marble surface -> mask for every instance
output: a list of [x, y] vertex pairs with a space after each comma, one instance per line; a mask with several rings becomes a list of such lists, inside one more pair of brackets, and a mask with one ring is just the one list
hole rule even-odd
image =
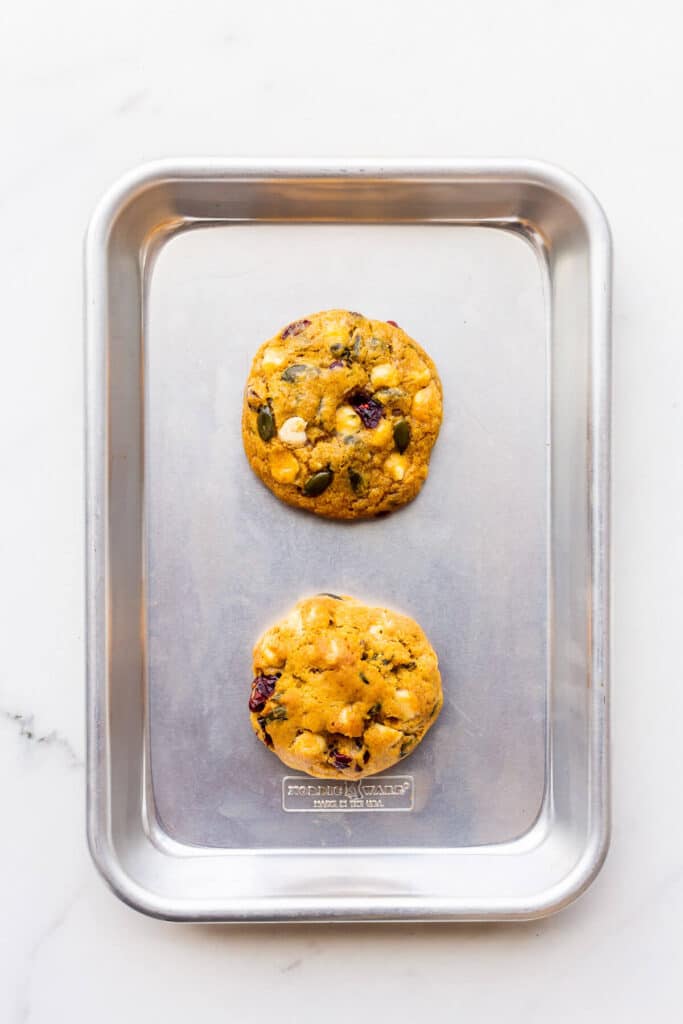
[[[281, 1020], [310, 1021], [386, 1011], [394, 1021], [413, 1019], [428, 992], [433, 1020], [677, 1021], [682, 994], [683, 830], [680, 811], [681, 686], [680, 599], [683, 566], [682, 351], [680, 100], [683, 78], [675, 4], [659, 0], [648, 3], [436, 2], [190, 2], [38, 3], [4, 5], [0, 14], [0, 102], [4, 158], [0, 167], [2, 326], [2, 472], [0, 718], [1, 840], [0, 1019], [7, 1024], [136, 1020], [261, 1022], [277, 1008]], [[615, 243], [614, 592], [614, 824], [612, 849], [600, 878], [580, 901], [553, 919], [524, 925], [404, 927], [262, 927], [180, 926], [144, 919], [110, 896], [89, 861], [84, 834], [81, 244], [87, 217], [102, 191], [124, 170], [155, 156], [194, 155], [528, 155], [555, 161], [581, 176], [599, 196], [612, 223]]]

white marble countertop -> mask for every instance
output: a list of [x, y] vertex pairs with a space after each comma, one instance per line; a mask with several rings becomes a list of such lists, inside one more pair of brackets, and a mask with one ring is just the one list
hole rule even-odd
[[[138, 1020], [186, 1021], [343, 1020], [346, 1015], [381, 1013], [407, 1022], [429, 1005], [434, 1020], [674, 1021], [683, 995], [680, 917], [683, 910], [683, 828], [680, 815], [681, 679], [680, 635], [683, 544], [681, 201], [683, 63], [674, 5], [664, 0], [643, 4], [510, 2], [271, 2], [63, 3], [11, 4], [0, 15], [4, 159], [1, 166], [3, 347], [1, 461], [3, 471], [0, 764], [2, 782], [0, 1020], [9, 1024]], [[84, 838], [83, 559], [81, 244], [88, 215], [102, 191], [123, 171], [152, 157], [204, 155], [526, 155], [553, 161], [576, 173], [597, 193], [611, 221], [615, 245], [614, 592], [613, 843], [602, 875], [580, 901], [553, 919], [514, 926], [236, 927], [175, 925], [143, 918], [110, 895], [91, 865]]]

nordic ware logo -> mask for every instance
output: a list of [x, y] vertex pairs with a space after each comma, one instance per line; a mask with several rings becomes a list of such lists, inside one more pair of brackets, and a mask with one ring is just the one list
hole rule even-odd
[[414, 778], [410, 776], [386, 776], [379, 779], [370, 778], [351, 781], [341, 780], [317, 780], [302, 776], [284, 776], [282, 782], [282, 807], [285, 812], [311, 812], [340, 811], [344, 812], [371, 811], [412, 811], [414, 806]]

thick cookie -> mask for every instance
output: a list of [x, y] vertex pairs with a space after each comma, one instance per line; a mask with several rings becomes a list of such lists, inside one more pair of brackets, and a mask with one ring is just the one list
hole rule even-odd
[[354, 519], [391, 511], [416, 497], [427, 475], [430, 455], [439, 430], [442, 416], [442, 389], [436, 367], [424, 350], [394, 323], [371, 320], [352, 312], [334, 310], [315, 314], [291, 324], [260, 347], [254, 359], [246, 386], [242, 424], [244, 447], [251, 466], [264, 483], [283, 501], [329, 518]]
[[387, 769], [413, 751], [438, 716], [443, 700], [437, 657], [422, 629], [412, 618], [381, 608], [369, 607], [351, 598], [323, 594], [300, 601], [288, 616], [264, 633], [253, 650], [254, 677], [249, 702], [252, 725], [258, 737], [288, 766], [319, 778], [360, 778]]

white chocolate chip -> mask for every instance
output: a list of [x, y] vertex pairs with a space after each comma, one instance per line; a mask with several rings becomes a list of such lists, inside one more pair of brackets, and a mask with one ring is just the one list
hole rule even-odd
[[380, 750], [389, 751], [393, 747], [397, 746], [403, 742], [404, 734], [400, 731], [384, 725], [378, 722], [375, 722], [368, 727], [365, 733], [365, 740], [368, 747], [372, 750]]
[[395, 698], [394, 703], [397, 716], [403, 720], [407, 720], [415, 717], [418, 712], [418, 704], [416, 696], [406, 689], [397, 689], [395, 693]]
[[329, 612], [326, 606], [315, 599], [303, 606], [302, 613], [303, 620], [306, 628], [313, 630], [327, 626], [329, 619]]
[[361, 419], [350, 405], [342, 405], [336, 410], [335, 422], [337, 433], [344, 435], [353, 434], [359, 431], [361, 426]]
[[278, 431], [278, 436], [281, 441], [291, 447], [299, 447], [305, 445], [307, 440], [306, 432], [307, 422], [302, 417], [297, 416], [286, 419]]
[[371, 447], [376, 448], [380, 448], [390, 444], [392, 437], [392, 426], [388, 419], [382, 419], [375, 429], [368, 429], [365, 439], [366, 443]]
[[384, 463], [384, 469], [391, 478], [396, 481], [403, 481], [407, 467], [407, 459], [403, 455], [396, 453], [392, 453]]
[[302, 757], [309, 758], [313, 758], [320, 755], [326, 750], [327, 744], [325, 739], [319, 734], [308, 731], [303, 731], [292, 743], [292, 751]]
[[432, 413], [436, 397], [436, 391], [433, 384], [429, 384], [427, 387], [420, 390], [415, 394], [412, 404], [412, 412], [415, 417], [420, 420], [428, 420]]
[[328, 345], [339, 344], [337, 345], [345, 346], [348, 341], [348, 330], [333, 323], [325, 328], [325, 340]]
[[426, 367], [425, 367], [411, 375], [411, 379], [416, 386], [422, 387], [426, 386], [431, 381], [431, 371]]
[[302, 635], [304, 631], [302, 613], [297, 607], [286, 617], [284, 621], [287, 627], [292, 630], [293, 633], [297, 635]]
[[350, 704], [344, 706], [334, 718], [330, 722], [328, 727], [330, 731], [337, 732], [349, 737], [357, 736], [362, 734], [364, 725], [363, 708], [362, 704]]
[[267, 634], [263, 639], [259, 647], [258, 652], [260, 662], [266, 666], [273, 667], [282, 665], [286, 660], [287, 653], [285, 645], [277, 635], [271, 634]]
[[270, 347], [264, 351], [261, 362], [262, 368], [265, 372], [270, 372], [284, 366], [288, 358], [286, 351], [280, 348]]
[[380, 364], [374, 367], [371, 372], [371, 382], [374, 388], [393, 387], [398, 383], [398, 373], [396, 368], [393, 364], [387, 363], [385, 364]]
[[321, 641], [321, 652], [323, 660], [327, 665], [332, 666], [339, 664], [347, 653], [345, 645], [333, 636]]

